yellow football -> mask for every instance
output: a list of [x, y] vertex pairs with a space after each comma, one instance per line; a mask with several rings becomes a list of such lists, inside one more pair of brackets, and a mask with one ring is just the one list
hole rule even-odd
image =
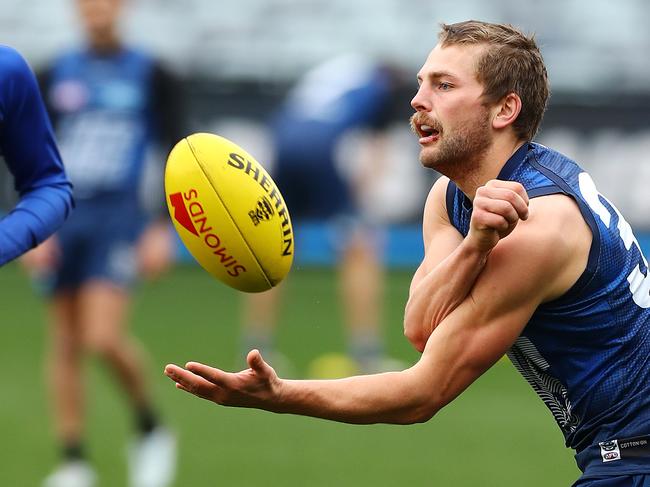
[[294, 252], [294, 237], [288, 210], [278, 189], [268, 173], [253, 157], [233, 142], [214, 134], [196, 133], [181, 140], [170, 153], [165, 170], [165, 190], [168, 209], [175, 228], [188, 250], [204, 269], [227, 285], [244, 292], [258, 292], [270, 289], [281, 281], [290, 270]]

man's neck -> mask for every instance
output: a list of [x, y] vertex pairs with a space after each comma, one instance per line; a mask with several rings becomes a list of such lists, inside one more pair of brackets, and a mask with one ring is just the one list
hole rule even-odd
[[509, 140], [501, 142], [496, 141], [482, 156], [480, 160], [473, 164], [474, 170], [469, 171], [465, 174], [452, 178], [454, 182], [469, 199], [473, 200], [476, 190], [491, 180], [497, 178], [502, 169], [510, 158], [524, 143], [524, 141], [518, 140]]

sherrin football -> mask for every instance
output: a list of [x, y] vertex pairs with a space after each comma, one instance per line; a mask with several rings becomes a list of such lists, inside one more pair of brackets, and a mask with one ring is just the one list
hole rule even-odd
[[165, 170], [165, 192], [170, 215], [177, 232], [189, 251], [204, 269], [224, 283], [236, 289], [247, 292], [259, 292], [267, 290], [279, 283], [289, 272], [293, 260], [294, 246], [293, 231], [288, 211], [279, 190], [265, 169], [249, 154], [233, 142], [214, 134], [197, 133], [180, 140], [169, 154]]

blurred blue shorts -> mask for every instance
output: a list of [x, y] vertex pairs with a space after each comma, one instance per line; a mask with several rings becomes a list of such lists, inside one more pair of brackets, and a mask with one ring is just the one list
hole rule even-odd
[[596, 478], [579, 479], [575, 484], [574, 482], [573, 487], [650, 487], [650, 475], [623, 475], [621, 476], [617, 476]]
[[98, 279], [111, 282], [121, 287], [130, 287], [137, 276], [137, 265], [135, 251], [135, 245], [142, 227], [142, 219], [139, 212], [129, 205], [95, 204], [81, 201], [56, 236], [61, 250], [59, 265], [53, 275], [48, 277], [48, 283], [43, 285], [44, 290], [49, 293], [66, 289], [75, 289], [90, 280]]

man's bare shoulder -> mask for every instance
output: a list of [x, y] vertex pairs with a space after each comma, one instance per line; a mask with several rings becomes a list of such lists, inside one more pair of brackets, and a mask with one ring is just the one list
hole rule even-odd
[[428, 194], [423, 213], [423, 235], [426, 246], [437, 233], [452, 228], [449, 219], [446, 206], [446, 193], [449, 182], [449, 178], [442, 176], [436, 180]]
[[531, 199], [530, 204], [530, 217], [527, 222], [523, 222], [522, 227], [539, 239], [544, 244], [554, 246], [558, 252], [565, 251], [584, 251], [588, 252], [591, 245], [592, 234], [576, 202], [572, 197], [562, 194], [556, 194]]
[[435, 207], [438, 212], [442, 208], [446, 211], [446, 193], [449, 182], [449, 178], [445, 176], [442, 176], [436, 180], [432, 186], [428, 194], [425, 206], [425, 211], [431, 207]]
[[544, 293], [543, 302], [555, 299], [563, 294], [574, 284], [586, 268], [592, 240], [591, 231], [585, 221], [575, 200], [563, 194], [554, 194], [531, 199], [529, 207], [530, 211], [529, 217], [526, 221], [522, 221], [512, 234], [499, 243], [493, 252], [495, 260], [506, 260], [504, 253], [512, 254], [508, 260], [517, 259], [524, 270], [537, 278], [546, 289]]

